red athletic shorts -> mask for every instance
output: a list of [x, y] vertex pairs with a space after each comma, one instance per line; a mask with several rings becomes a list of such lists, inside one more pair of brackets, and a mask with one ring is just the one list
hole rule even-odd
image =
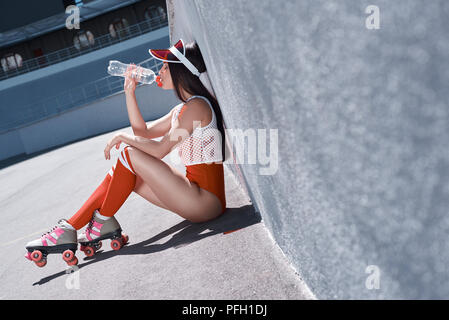
[[186, 176], [189, 181], [196, 183], [199, 187], [208, 191], [212, 193], [217, 196], [220, 201], [222, 205], [222, 214], [226, 208], [225, 190], [224, 177], [223, 164], [209, 163], [211, 164], [201, 164], [186, 166]]

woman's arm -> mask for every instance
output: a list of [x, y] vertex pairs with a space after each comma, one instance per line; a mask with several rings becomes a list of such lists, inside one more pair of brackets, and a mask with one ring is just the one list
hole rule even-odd
[[192, 134], [195, 126], [200, 126], [204, 110], [209, 107], [200, 104], [194, 101], [190, 101], [186, 104], [188, 106], [180, 119], [175, 120], [174, 125], [163, 137], [160, 141], [158, 141], [138, 136], [133, 136], [129, 134], [121, 132], [116, 134], [108, 143], [105, 149], [105, 158], [110, 160], [110, 149], [114, 146], [118, 147], [122, 142], [138, 149], [159, 159], [163, 159], [168, 154], [179, 144]]
[[127, 110], [131, 126], [133, 130], [134, 134], [136, 134], [146, 129], [146, 124], [142, 116], [138, 106], [137, 101], [135, 94], [136, 85], [137, 85], [138, 80], [132, 77], [133, 68], [134, 69], [137, 67], [134, 65], [129, 65], [125, 73], [125, 77], [124, 90], [125, 93]]
[[113, 138], [108, 142], [104, 150], [105, 159], [108, 160], [111, 158], [110, 151], [115, 145], [116, 150], [120, 148], [121, 143], [125, 143], [153, 156], [162, 159], [160, 156], [160, 145], [159, 141], [132, 135], [124, 132], [120, 132], [115, 134]]
[[124, 89], [125, 93], [127, 110], [131, 126], [133, 130], [134, 135], [152, 139], [163, 136], [163, 135], [170, 130], [171, 124], [171, 119], [174, 107], [170, 112], [164, 116], [158, 119], [153, 121], [147, 125], [143, 118], [137, 103], [135, 92], [137, 81], [131, 77], [132, 68], [136, 67], [132, 65], [127, 69], [125, 80]]
[[138, 106], [136, 97], [134, 92], [129, 91], [125, 91], [126, 102], [127, 110], [131, 126], [135, 135], [140, 135], [138, 134], [146, 130], [146, 124], [142, 116]]
[[171, 126], [171, 121], [173, 112], [175, 108], [173, 108], [170, 112], [158, 119], [152, 121], [146, 125], [145, 129], [134, 134], [145, 138], [147, 138], [154, 139], [163, 136], [170, 130]]
[[123, 142], [138, 149], [159, 159], [163, 159], [160, 146], [161, 146], [159, 141], [153, 140], [151, 139], [138, 136], [132, 136], [125, 133], [121, 133], [119, 139]]

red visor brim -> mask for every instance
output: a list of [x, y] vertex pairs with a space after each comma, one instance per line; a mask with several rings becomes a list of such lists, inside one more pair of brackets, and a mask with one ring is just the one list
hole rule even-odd
[[[178, 58], [177, 58], [171, 53], [169, 49], [150, 49], [149, 52], [153, 57], [164, 62], [180, 62]], [[180, 53], [184, 55], [184, 46], [182, 40], [179, 40], [174, 46]]]

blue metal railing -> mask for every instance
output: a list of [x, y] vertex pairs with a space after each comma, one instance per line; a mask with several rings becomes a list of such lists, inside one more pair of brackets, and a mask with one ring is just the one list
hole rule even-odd
[[[81, 86], [66, 90], [54, 96], [46, 98], [42, 100], [26, 106], [21, 112], [12, 112], [2, 116], [0, 119], [0, 134], [17, 128], [22, 126], [31, 124], [57, 115], [67, 111], [96, 101], [100, 99], [105, 98], [123, 91], [124, 81], [124, 77], [110, 76], [105, 77], [85, 84]], [[153, 58], [150, 58], [138, 64], [143, 67], [150, 69], [157, 73], [161, 67], [163, 63]], [[139, 87], [144, 84], [138, 84]]]
[[24, 61], [21, 67], [10, 70], [5, 72], [1, 67], [0, 70], [0, 80], [2, 80], [42, 68], [82, 55], [135, 37], [161, 28], [169, 25], [166, 16], [159, 16], [154, 18], [146, 20], [134, 25], [118, 30], [117, 31], [117, 36], [113, 37], [109, 34], [103, 35], [96, 38], [94, 44], [84, 48], [78, 49], [74, 46], [69, 47], [41, 56]]

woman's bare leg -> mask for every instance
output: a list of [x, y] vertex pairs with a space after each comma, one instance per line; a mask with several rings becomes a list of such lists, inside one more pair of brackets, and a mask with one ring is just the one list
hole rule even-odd
[[[196, 184], [192, 183], [180, 172], [162, 160], [145, 153], [135, 148], [129, 147], [128, 150], [132, 165], [136, 173], [151, 190], [156, 197], [148, 199], [159, 199], [159, 203], [164, 205], [169, 210], [192, 222], [204, 222], [215, 218], [219, 216], [222, 209], [220, 200], [213, 194], [200, 188]], [[147, 191], [146, 195], [151, 194]]]
[[157, 206], [158, 206], [167, 210], [170, 210], [166, 205], [161, 202], [159, 198], [155, 195], [150, 186], [147, 185], [140, 176], [136, 176], [136, 183], [135, 187], [133, 191], [148, 201], [152, 203]]

